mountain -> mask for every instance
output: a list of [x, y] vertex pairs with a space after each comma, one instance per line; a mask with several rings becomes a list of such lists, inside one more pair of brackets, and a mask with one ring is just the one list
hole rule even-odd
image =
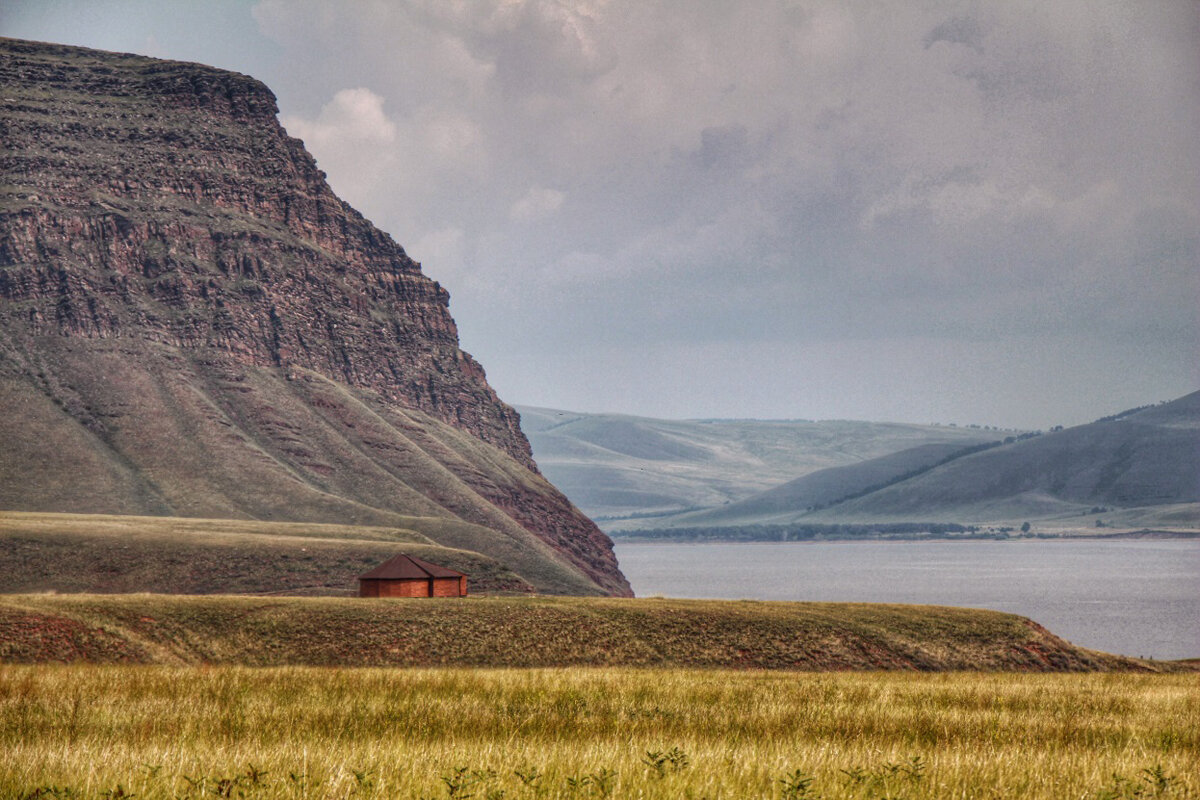
[[280, 127], [273, 93], [253, 78], [209, 67], [78, 48], [0, 39], [3, 150], [0, 166], [0, 510], [267, 520], [429, 529], [433, 542], [491, 556], [544, 592], [630, 594], [606, 536], [539, 473], [515, 412], [496, 397], [479, 365], [460, 349], [447, 293], [387, 235], [334, 195], [312, 157]]
[[672, 524], [702, 526], [729, 524], [746, 525], [787, 523], [809, 512], [891, 482], [904, 475], [933, 466], [941, 461], [978, 446], [963, 447], [958, 444], [927, 444], [845, 466], [828, 468], [811, 473], [740, 501], [701, 511], [672, 516]]
[[590, 414], [518, 405], [524, 430], [544, 473], [582, 509], [610, 530], [647, 525], [656, 517], [732, 504], [804, 475], [826, 469], [862, 464], [878, 457], [929, 446], [945, 446], [951, 451], [994, 440], [999, 432], [975, 428], [856, 421], [668, 420], [609, 414]]
[[1200, 526], [1200, 391], [1174, 401], [1122, 412], [1089, 424], [1043, 433], [1018, 435], [958, 449], [951, 445], [925, 445], [847, 466], [819, 470], [741, 500], [713, 508], [637, 521], [626, 528], [660, 529], [677, 528], [712, 529], [766, 525], [820, 528], [824, 525], [938, 523], [1021, 525], [1025, 521], [1038, 521], [1039, 529], [1120, 528], [1195, 528]]
[[1086, 515], [1128, 520], [1130, 524], [1198, 523], [1200, 496], [1200, 391], [1171, 402], [1125, 412], [1102, 420], [1017, 441], [960, 458], [906, 480], [816, 513], [815, 517], [878, 519], [962, 519], [968, 514], [976, 520], [1065, 519]]

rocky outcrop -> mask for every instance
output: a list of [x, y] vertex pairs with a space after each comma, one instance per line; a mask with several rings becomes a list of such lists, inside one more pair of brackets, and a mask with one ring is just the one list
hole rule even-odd
[[[389, 237], [333, 194], [309, 153], [277, 123], [275, 98], [266, 86], [247, 76], [197, 65], [14, 40], [0, 40], [2, 99], [0, 181], [0, 374], [29, 382], [102, 443], [155, 501], [133, 511], [179, 513], [170, 491], [157, 493], [139, 458], [119, 448], [119, 427], [140, 425], [136, 408], [121, 418], [96, 414], [102, 398], [47, 351], [65, 347], [84, 365], [89, 351], [114, 353], [160, 377], [173, 369], [185, 384], [201, 375], [270, 372], [289, 382], [314, 375], [334, 382], [368, 404], [422, 413], [499, 451], [482, 466], [458, 453], [445, 468], [476, 491], [479, 507], [473, 515], [437, 502], [421, 503], [464, 518], [504, 514], [609, 593], [629, 593], [605, 536], [539, 477], [516, 413], [496, 397], [478, 363], [460, 349], [447, 293]], [[213, 393], [204, 388], [221, 414], [233, 414], [226, 389]], [[16, 509], [22, 492], [8, 478], [0, 500]], [[321, 475], [275, 454], [301, 480], [319, 480]], [[257, 430], [253, 413], [241, 409], [233, 427]], [[302, 451], [307, 430], [289, 431]], [[396, 511], [395, 498], [380, 498], [376, 505]]]

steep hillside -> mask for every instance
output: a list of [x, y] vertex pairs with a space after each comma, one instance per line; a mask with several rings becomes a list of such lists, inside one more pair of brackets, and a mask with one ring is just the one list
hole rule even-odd
[[303, 145], [280, 128], [273, 94], [252, 78], [203, 66], [45, 44], [0, 39], [0, 81], [4, 83], [0, 167], [0, 419], [0, 507], [9, 510], [277, 520], [403, 527], [402, 517], [432, 517], [469, 523], [492, 531], [478, 549], [519, 571], [513, 552], [538, 562], [539, 580], [521, 573], [542, 591], [628, 594], [607, 538], [538, 473], [515, 412], [496, 398], [480, 366], [459, 348], [446, 293], [389, 237], [335, 196]]
[[968, 428], [846, 421], [666, 420], [619, 415], [591, 414], [521, 406], [522, 425], [542, 471], [580, 507], [608, 529], [639, 526], [652, 517], [712, 507], [741, 500], [804, 475], [827, 468], [851, 465], [924, 445], [950, 445], [956, 449], [995, 439], [998, 432]]
[[484, 598], [441, 601], [322, 598], [171, 597], [142, 594], [101, 596], [11, 595], [0, 597], [0, 663], [71, 661], [242, 665], [567, 667], [572, 666], [837, 670], [1175, 671], [1188, 669], [1188, 663], [1147, 661], [1090, 651], [1071, 645], [1027, 619], [1015, 615], [971, 609], [895, 605], [568, 598]]

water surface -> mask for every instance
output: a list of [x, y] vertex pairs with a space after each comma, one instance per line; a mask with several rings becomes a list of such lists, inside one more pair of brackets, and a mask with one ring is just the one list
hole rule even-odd
[[1200, 657], [1200, 540], [1026, 540], [987, 542], [859, 542], [695, 544], [669, 543], [620, 543], [615, 547], [620, 566], [638, 596], [778, 600], [915, 603], [986, 608], [1026, 615], [1076, 645], [1118, 654], [1169, 659]]

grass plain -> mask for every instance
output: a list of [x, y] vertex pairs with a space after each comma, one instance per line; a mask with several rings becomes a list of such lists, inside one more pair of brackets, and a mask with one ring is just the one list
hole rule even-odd
[[914, 673], [817, 673], [599, 668], [504, 670], [448, 668], [390, 670], [382, 669], [0, 665], [0, 796], [8, 798], [413, 798], [798, 798], [1022, 798], [1029, 800], [1148, 798], [1195, 798], [1200, 787], [1195, 768], [1200, 761], [1200, 686], [1195, 675]]
[[[114, 593], [136, 591], [190, 594], [275, 594], [344, 595], [357, 593], [356, 577], [402, 551], [470, 574], [473, 590], [497, 593], [533, 592], [532, 585], [501, 563], [470, 548], [478, 539], [495, 533], [460, 520], [431, 517], [399, 518], [402, 528], [247, 520], [217, 520], [168, 517], [39, 513], [0, 511], [0, 593], [45, 591]], [[442, 546], [441, 541], [461, 542], [461, 546]]]

